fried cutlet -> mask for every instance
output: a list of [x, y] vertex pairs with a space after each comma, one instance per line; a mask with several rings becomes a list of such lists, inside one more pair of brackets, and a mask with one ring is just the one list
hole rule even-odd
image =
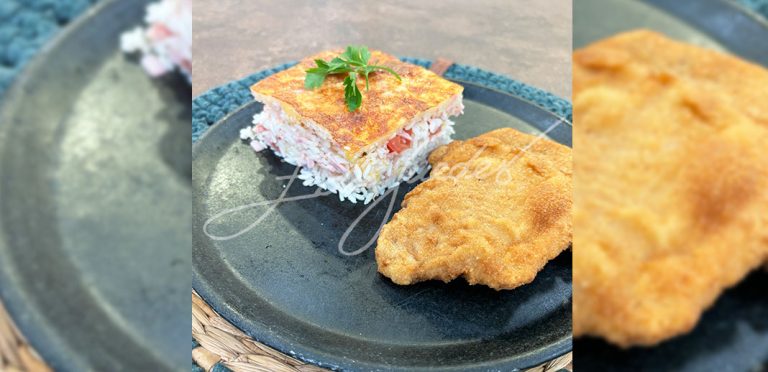
[[379, 272], [401, 285], [435, 279], [447, 282], [462, 276], [471, 284], [482, 284], [498, 290], [514, 288], [532, 281], [545, 264], [570, 246], [572, 231], [571, 217], [572, 171], [571, 149], [546, 139], [525, 134], [509, 128], [495, 130], [466, 141], [455, 141], [439, 148], [430, 154], [429, 160], [433, 168], [430, 178], [405, 196], [401, 209], [383, 229], [378, 239], [376, 254]]
[[643, 31], [622, 34], [596, 43], [574, 53], [574, 143], [575, 153], [573, 290], [574, 336], [600, 336], [619, 346], [652, 345], [690, 331], [723, 290], [738, 283], [750, 271], [762, 265], [768, 257], [768, 160], [764, 150], [768, 137], [768, 127], [765, 123], [768, 94], [768, 71], [733, 57], [677, 42], [654, 33]]

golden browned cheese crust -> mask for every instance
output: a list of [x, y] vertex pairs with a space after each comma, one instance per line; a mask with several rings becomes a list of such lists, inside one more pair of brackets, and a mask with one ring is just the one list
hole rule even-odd
[[763, 149], [768, 142], [767, 101], [768, 71], [726, 55], [680, 43], [647, 31], [625, 33], [596, 43], [574, 53], [574, 183], [574, 336], [597, 335], [619, 346], [652, 345], [691, 330], [724, 289], [737, 283], [750, 271], [760, 266], [768, 257], [768, 157]]
[[350, 158], [369, 146], [390, 138], [399, 130], [418, 116], [437, 107], [463, 91], [463, 87], [447, 80], [419, 66], [403, 62], [395, 57], [376, 50], [371, 51], [370, 64], [389, 66], [401, 76], [402, 82], [387, 72], [376, 72], [369, 75], [369, 90], [365, 90], [365, 79], [358, 79], [358, 84], [363, 96], [362, 106], [354, 112], [349, 112], [344, 99], [343, 75], [329, 75], [320, 88], [313, 90], [304, 89], [305, 70], [315, 66], [314, 59], [323, 59], [328, 61], [340, 54], [342, 50], [322, 52], [307, 58], [294, 67], [270, 76], [258, 82], [251, 87], [252, 92], [259, 101], [276, 101], [295, 121], [312, 120], [327, 132], [345, 153]]
[[433, 167], [430, 178], [406, 195], [402, 208], [382, 230], [376, 249], [377, 270], [397, 284], [406, 284], [435, 279], [447, 282], [462, 276], [471, 284], [483, 284], [495, 289], [511, 289], [532, 281], [545, 264], [569, 246], [572, 232], [571, 224], [572, 164], [570, 148], [505, 127], [466, 141], [456, 141], [435, 150], [428, 158]]

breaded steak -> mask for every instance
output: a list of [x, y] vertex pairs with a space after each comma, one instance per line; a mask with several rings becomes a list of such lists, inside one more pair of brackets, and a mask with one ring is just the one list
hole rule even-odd
[[404, 198], [403, 207], [382, 230], [376, 249], [377, 270], [397, 284], [406, 284], [435, 279], [447, 282], [462, 276], [471, 284], [483, 284], [495, 289], [511, 289], [531, 282], [546, 263], [567, 248], [571, 241], [572, 170], [571, 149], [546, 139], [542, 139], [507, 128], [495, 130], [466, 141], [456, 141], [435, 150], [428, 158], [433, 167], [430, 178], [419, 185]]
[[723, 290], [735, 284], [768, 259], [768, 157], [765, 152], [768, 135], [768, 70], [723, 54], [676, 42], [649, 31], [636, 31], [600, 41], [574, 53], [574, 231], [573, 290], [574, 336], [600, 336], [619, 346], [650, 345], [690, 331]]

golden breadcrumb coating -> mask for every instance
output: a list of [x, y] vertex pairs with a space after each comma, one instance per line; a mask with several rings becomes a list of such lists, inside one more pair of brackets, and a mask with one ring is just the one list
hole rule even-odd
[[435, 150], [428, 158], [433, 167], [430, 178], [419, 185], [404, 198], [403, 207], [382, 230], [376, 249], [378, 270], [398, 284], [410, 284], [421, 281], [435, 279], [447, 282], [462, 276], [471, 284], [482, 284], [498, 290], [514, 288], [532, 281], [545, 264], [567, 248], [571, 240], [572, 170], [571, 149], [546, 139], [525, 134], [509, 128], [495, 130], [466, 141], [456, 141]]

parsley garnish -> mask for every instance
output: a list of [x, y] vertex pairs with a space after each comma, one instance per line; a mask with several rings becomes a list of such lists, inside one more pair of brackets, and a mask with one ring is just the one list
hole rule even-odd
[[361, 106], [362, 102], [362, 94], [357, 86], [357, 78], [361, 75], [365, 78], [366, 92], [369, 87], [369, 74], [373, 72], [382, 70], [391, 73], [401, 82], [401, 77], [393, 70], [387, 66], [367, 65], [371, 55], [367, 47], [363, 46], [348, 46], [345, 51], [338, 57], [333, 58], [331, 61], [325, 61], [321, 59], [315, 59], [316, 67], [306, 70], [305, 84], [305, 88], [310, 89], [314, 89], [320, 87], [328, 75], [341, 74], [348, 74], [343, 83], [345, 88], [345, 101], [349, 111], [353, 112]]

